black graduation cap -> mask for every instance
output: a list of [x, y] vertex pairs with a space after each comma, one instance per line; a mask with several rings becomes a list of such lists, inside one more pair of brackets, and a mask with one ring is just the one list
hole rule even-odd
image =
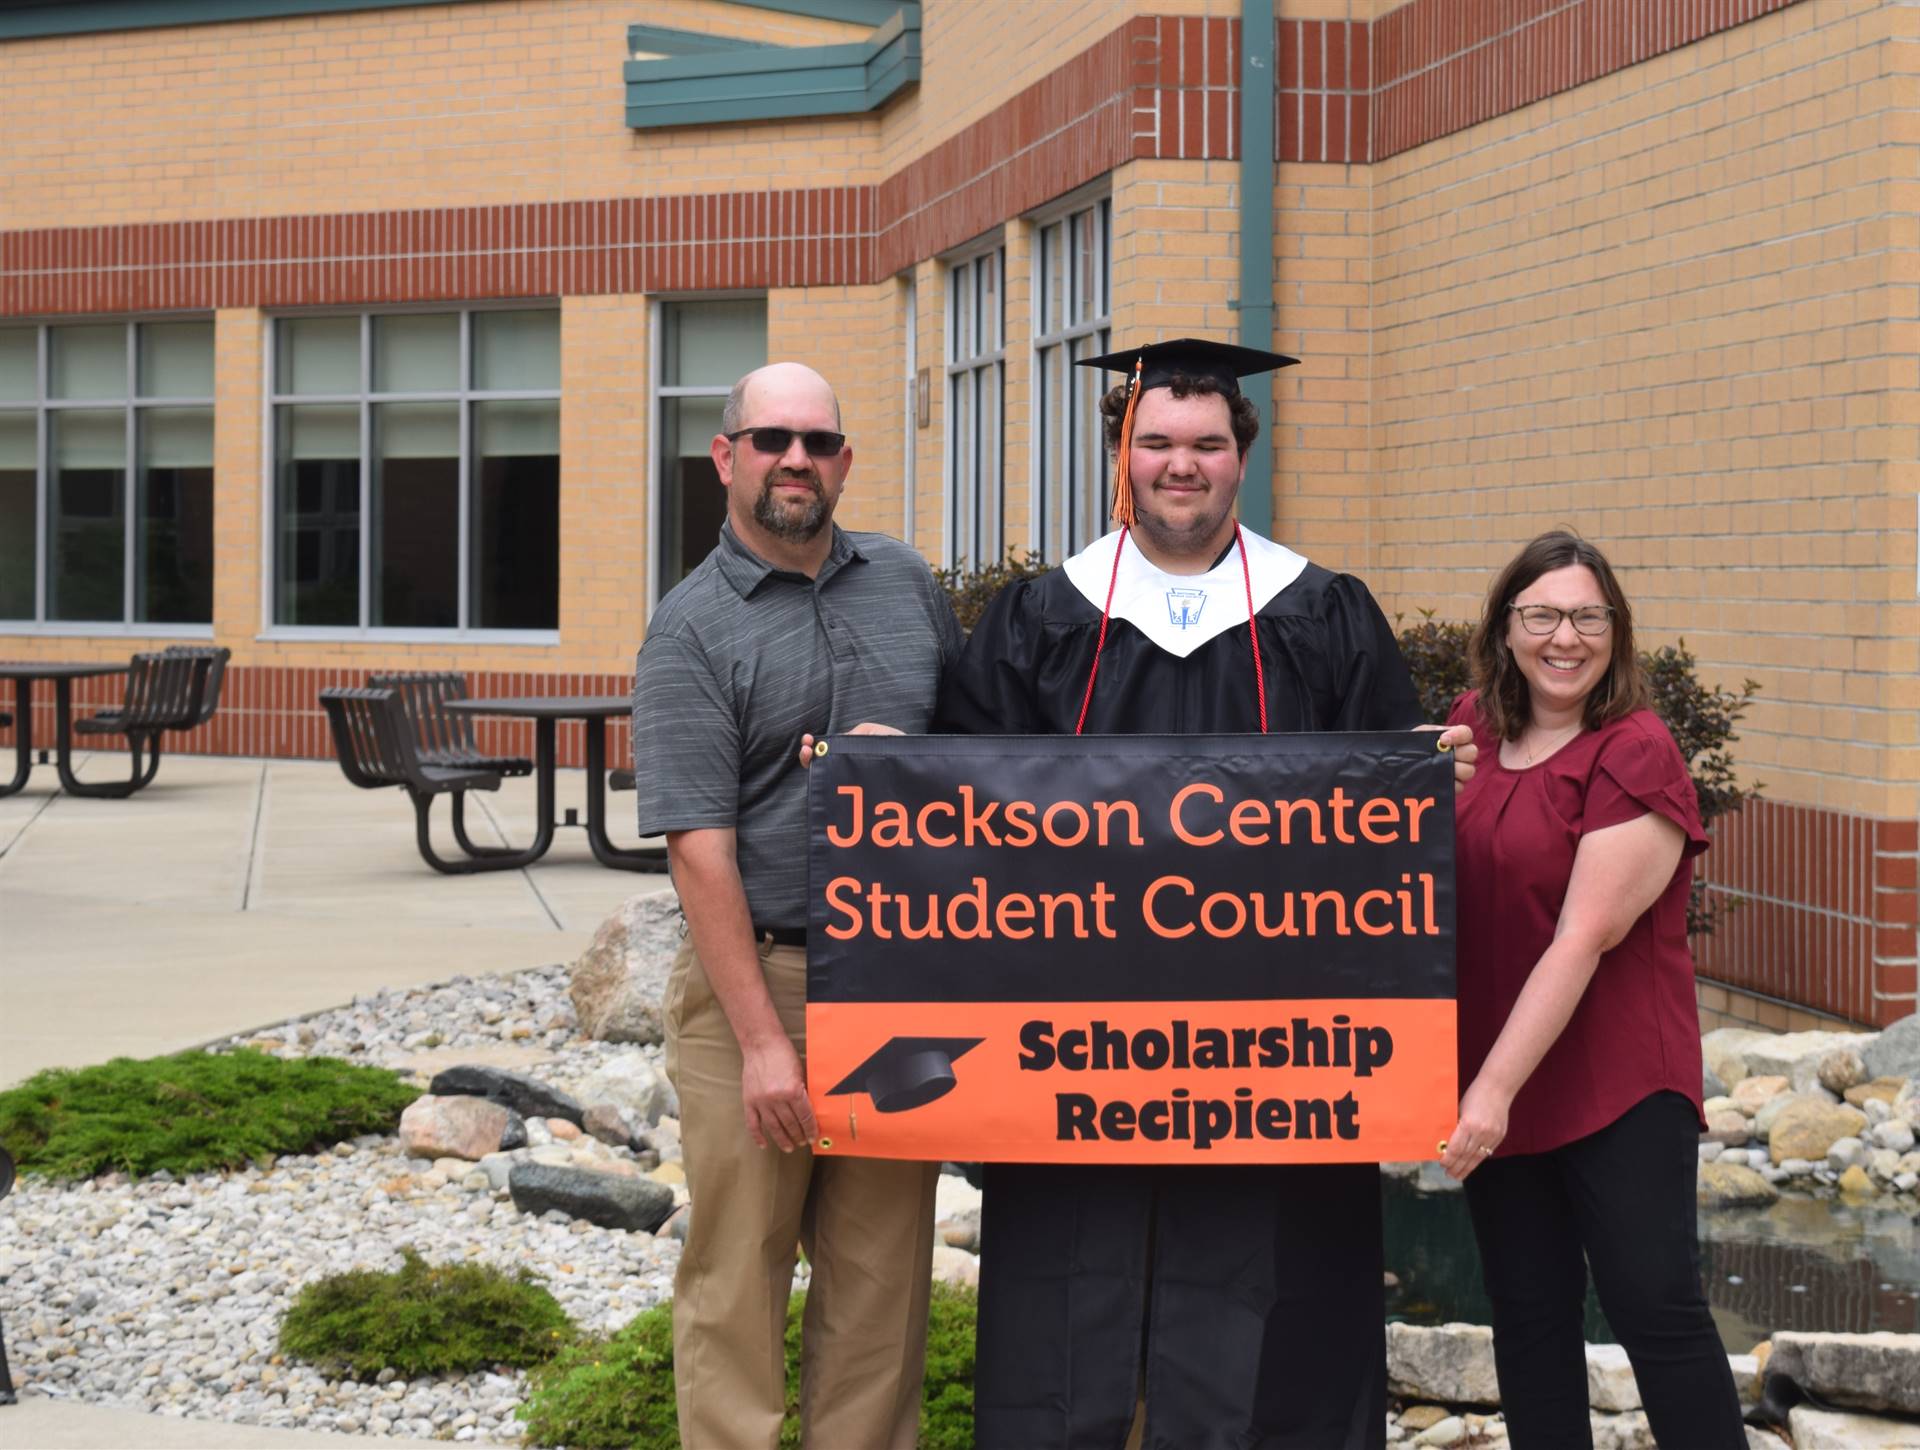
[[1180, 338], [1146, 345], [1093, 358], [1080, 359], [1075, 365], [1133, 374], [1137, 360], [1141, 366], [1141, 391], [1167, 385], [1175, 373], [1213, 379], [1230, 395], [1240, 392], [1238, 378], [1296, 365], [1300, 359], [1268, 351], [1204, 339]]
[[954, 1061], [985, 1039], [896, 1036], [880, 1047], [843, 1080], [828, 1091], [827, 1096], [867, 1093], [881, 1113], [901, 1112], [920, 1107], [945, 1095], [955, 1086]]

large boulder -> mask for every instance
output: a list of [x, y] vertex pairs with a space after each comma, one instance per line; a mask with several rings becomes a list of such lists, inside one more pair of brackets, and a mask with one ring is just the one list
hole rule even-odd
[[662, 1116], [678, 1115], [678, 1100], [673, 1088], [662, 1070], [640, 1051], [623, 1052], [607, 1062], [580, 1085], [579, 1097], [589, 1104], [604, 1103], [627, 1109], [649, 1125], [658, 1123]]
[[1765, 1037], [1747, 1043], [1740, 1049], [1750, 1071], [1755, 1076], [1779, 1075], [1787, 1077], [1796, 1092], [1803, 1092], [1816, 1083], [1820, 1061], [1829, 1053], [1841, 1047], [1861, 1051], [1873, 1040], [1873, 1034], [1829, 1031], [1801, 1032]]
[[670, 889], [631, 897], [601, 925], [592, 943], [572, 967], [570, 993], [581, 1033], [591, 1039], [652, 1045], [665, 1040], [660, 1005], [668, 973], [685, 929], [677, 897]]
[[1848, 1334], [1782, 1331], [1773, 1335], [1773, 1349], [1767, 1365], [1768, 1379], [1781, 1375], [1810, 1395], [1825, 1402], [1852, 1408], [1920, 1415], [1920, 1334], [1902, 1334], [1886, 1331], [1864, 1334]]
[[603, 1227], [651, 1233], [664, 1223], [676, 1204], [672, 1187], [643, 1177], [628, 1177], [571, 1166], [552, 1166], [535, 1162], [516, 1163], [508, 1174], [508, 1188], [516, 1209], [533, 1215], [553, 1209]]
[[1894, 1023], [1883, 1031], [1860, 1053], [1868, 1078], [1897, 1077], [1913, 1078], [1920, 1077], [1920, 1014], [1913, 1014]]
[[429, 1090], [436, 1095], [461, 1095], [488, 1099], [510, 1109], [523, 1118], [562, 1118], [578, 1126], [582, 1122], [583, 1107], [573, 1097], [531, 1076], [502, 1069], [476, 1064], [462, 1064], [435, 1075]]
[[1729, 1094], [1735, 1107], [1750, 1117], [1756, 1114], [1770, 1101], [1789, 1090], [1789, 1079], [1781, 1075], [1749, 1076], [1738, 1083]]
[[1588, 1343], [1585, 1350], [1589, 1402], [1591, 1409], [1611, 1413], [1618, 1413], [1641, 1409], [1642, 1400], [1625, 1348], [1618, 1345], [1601, 1345]]
[[[1788, 1423], [1793, 1450], [1920, 1450], [1920, 1424], [1886, 1419], [1874, 1416], [1818, 1409], [1802, 1403], [1791, 1410]], [[1779, 1440], [1768, 1440], [1768, 1444], [1779, 1450]]]
[[1697, 1203], [1702, 1208], [1764, 1207], [1776, 1202], [1780, 1196], [1778, 1190], [1754, 1169], [1745, 1165], [1714, 1161], [1699, 1165], [1697, 1181]]
[[1389, 1391], [1398, 1397], [1458, 1405], [1499, 1405], [1500, 1399], [1492, 1349], [1492, 1330], [1487, 1326], [1453, 1323], [1440, 1326], [1418, 1326], [1390, 1322], [1387, 1327]]
[[475, 1097], [426, 1095], [415, 1100], [402, 1114], [397, 1135], [409, 1156], [423, 1158], [454, 1158], [475, 1162], [497, 1151], [510, 1116], [507, 1109], [494, 1102]]
[[1787, 1093], [1772, 1097], [1753, 1117], [1753, 1137], [1764, 1141], [1770, 1136], [1774, 1122], [1789, 1108], [1804, 1102], [1827, 1104], [1828, 1100], [1824, 1095]]
[[1867, 1127], [1864, 1113], [1848, 1105], [1803, 1099], [1789, 1106], [1772, 1123], [1768, 1141], [1772, 1160], [1777, 1166], [1791, 1159], [1824, 1160], [1835, 1141], [1849, 1136], [1858, 1137]]

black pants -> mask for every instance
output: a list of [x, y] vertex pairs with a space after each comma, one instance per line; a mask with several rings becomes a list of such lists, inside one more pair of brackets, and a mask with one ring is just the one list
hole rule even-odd
[[1675, 1092], [1657, 1092], [1604, 1129], [1552, 1151], [1490, 1161], [1467, 1178], [1465, 1186], [1493, 1310], [1495, 1360], [1513, 1450], [1591, 1450], [1583, 1338], [1586, 1275], [1589, 1266], [1602, 1309], [1630, 1359], [1653, 1434], [1663, 1450], [1745, 1450], [1736, 1386], [1701, 1289], [1696, 1217], [1697, 1123], [1691, 1103]]

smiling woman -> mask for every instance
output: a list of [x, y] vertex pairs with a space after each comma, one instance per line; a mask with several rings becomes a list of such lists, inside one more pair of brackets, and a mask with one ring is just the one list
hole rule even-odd
[[1601, 551], [1569, 533], [1548, 533], [1529, 543], [1495, 579], [1471, 647], [1476, 689], [1459, 697], [1449, 722], [1470, 724], [1481, 747], [1480, 770], [1457, 799], [1456, 822], [1460, 1117], [1443, 1150], [1447, 1171], [1465, 1182], [1493, 1312], [1496, 1368], [1515, 1444], [1584, 1443], [1588, 1415], [1580, 1313], [1589, 1267], [1605, 1314], [1627, 1351], [1659, 1443], [1733, 1449], [1744, 1444], [1735, 1392], [1699, 1282], [1695, 1218], [1695, 1139], [1701, 1111], [1701, 1061], [1685, 916], [1694, 856], [1707, 846], [1686, 764], [1650, 701], [1633, 645], [1631, 608]]

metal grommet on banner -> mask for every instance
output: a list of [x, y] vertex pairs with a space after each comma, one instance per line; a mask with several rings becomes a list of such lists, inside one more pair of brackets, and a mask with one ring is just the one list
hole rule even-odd
[[816, 758], [823, 757], [828, 754], [829, 747], [827, 741], [823, 739], [816, 742], [813, 752]]
[[1436, 744], [1436, 749], [1441, 752], [1450, 752], [1453, 748], [1452, 743], [1443, 737], [1437, 739]]
[[831, 1150], [833, 1146], [833, 1139], [821, 1136], [817, 1143], [818, 1148], [822, 1150]]
[[1443, 1139], [1436, 1144], [1438, 1154], [1444, 1156], [1448, 1148], [1448, 1141]]

